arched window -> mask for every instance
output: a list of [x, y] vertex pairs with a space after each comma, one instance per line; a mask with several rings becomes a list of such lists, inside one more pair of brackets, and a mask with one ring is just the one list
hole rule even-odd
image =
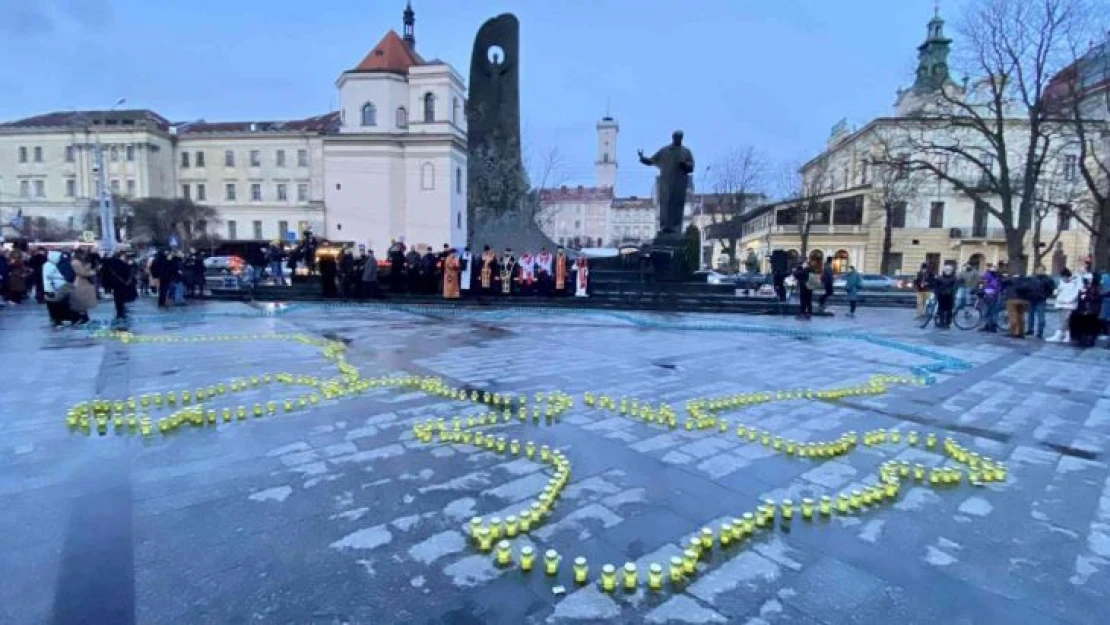
[[459, 100], [456, 96], [452, 101], [452, 123], [458, 125], [459, 121], [460, 104]]
[[407, 111], [405, 107], [402, 106], [397, 109], [396, 114], [396, 123], [397, 127], [402, 129], [407, 128], [408, 124], [408, 116]]
[[435, 121], [435, 97], [433, 93], [429, 92], [425, 94], [423, 101], [424, 107], [424, 122], [430, 123]]
[[433, 164], [429, 162], [425, 162], [421, 168], [421, 190], [434, 190], [434, 168]]
[[376, 108], [370, 101], [364, 104], [361, 110], [361, 125], [367, 127], [376, 126]]

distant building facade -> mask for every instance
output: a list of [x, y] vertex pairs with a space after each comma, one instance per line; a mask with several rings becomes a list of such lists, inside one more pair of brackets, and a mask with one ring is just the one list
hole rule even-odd
[[[943, 143], [952, 131], [950, 125], [928, 114], [938, 103], [937, 90], [943, 89], [954, 98], [972, 95], [965, 85], [956, 85], [948, 77], [947, 60], [950, 41], [944, 36], [942, 19], [936, 17], [928, 23], [926, 40], [918, 49], [919, 66], [913, 87], [899, 91], [893, 116], [877, 118], [855, 131], [842, 122], [832, 129], [826, 150], [802, 166], [801, 175], [809, 196], [760, 207], [741, 218], [737, 226], [727, 228], [728, 236], [737, 236], [742, 258], [750, 252], [760, 258], [763, 271], [769, 270], [770, 253], [783, 249], [793, 264], [803, 258], [802, 232], [809, 230], [804, 257], [833, 258], [834, 269], [839, 272], [852, 265], [861, 272], [878, 273], [882, 268], [884, 226], [889, 212], [892, 228], [891, 245], [886, 270], [888, 274], [914, 273], [922, 263], [937, 271], [945, 264], [969, 264], [980, 268], [1008, 260], [1003, 225], [983, 206], [946, 182], [927, 174], [912, 184], [890, 170], [872, 165], [884, 150], [899, 149], [890, 139], [912, 122], [918, 135]], [[1042, 242], [1054, 241], [1052, 249], [1040, 249], [1041, 262], [1051, 269], [1076, 265], [1089, 251], [1089, 236], [1063, 211], [1052, 211], [1041, 219]], [[1050, 158], [1041, 179], [1045, 187], [1063, 187], [1076, 184], [1075, 154], [1065, 151]], [[978, 169], [955, 158], [937, 164], [952, 175], [966, 174], [965, 183], [974, 188], [983, 186]], [[1019, 148], [1023, 139], [1021, 119], [1015, 116], [1010, 144]], [[1030, 265], [1035, 256], [1030, 235], [1027, 242]], [[814, 201], [817, 210], [803, 208]]]
[[416, 246], [464, 245], [466, 233], [466, 147], [465, 86], [459, 73], [444, 61], [423, 59], [415, 50], [415, 15], [409, 5], [403, 13], [403, 37], [390, 30], [356, 67], [342, 73], [336, 82], [341, 110], [300, 120], [173, 123], [152, 111], [136, 110], [47, 113], [0, 125], [0, 219], [5, 235], [35, 237], [86, 228], [90, 207], [98, 197], [94, 159], [95, 145], [102, 145], [109, 191], [122, 198], [185, 198], [217, 209], [219, 223], [190, 225], [224, 240], [275, 240], [310, 229], [330, 240], [372, 245], [382, 251], [397, 236]]

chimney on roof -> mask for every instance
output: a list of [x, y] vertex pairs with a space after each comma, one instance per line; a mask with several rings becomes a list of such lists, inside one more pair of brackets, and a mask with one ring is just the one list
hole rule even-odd
[[411, 0], [406, 5], [403, 15], [403, 40], [414, 53], [415, 51], [416, 43], [414, 29], [415, 19], [415, 15], [411, 5]]

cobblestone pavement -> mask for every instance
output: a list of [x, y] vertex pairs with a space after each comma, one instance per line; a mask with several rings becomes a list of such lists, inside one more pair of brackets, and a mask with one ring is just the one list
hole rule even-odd
[[[0, 554], [0, 622], [7, 623], [727, 623], [1101, 623], [1110, 609], [1110, 473], [1105, 462], [1110, 420], [1110, 352], [912, 327], [908, 311], [884, 310], [806, 323], [776, 318], [620, 313], [299, 306], [257, 309], [240, 304], [206, 304], [163, 315], [140, 303], [131, 328], [139, 336], [209, 337], [232, 334], [306, 333], [347, 343], [346, 359], [367, 377], [396, 373], [442, 376], [452, 386], [516, 393], [562, 390], [576, 403], [553, 427], [511, 424], [503, 431], [563, 450], [571, 464], [571, 477], [549, 520], [523, 540], [564, 555], [557, 578], [498, 566], [468, 543], [465, 526], [472, 516], [512, 515], [542, 492], [552, 471], [544, 465], [459, 445], [424, 444], [413, 437], [413, 425], [429, 418], [473, 413], [475, 407], [418, 392], [378, 388], [283, 415], [150, 436], [83, 435], [66, 428], [66, 409], [78, 402], [200, 387], [267, 372], [331, 377], [335, 367], [310, 345], [278, 340], [125, 344], [77, 330], [49, 331], [43, 310], [30, 306], [0, 310], [0, 346], [6, 360], [0, 394]], [[867, 484], [886, 459], [938, 465], [942, 458], [900, 441], [817, 462], [783, 455], [728, 434], [660, 428], [583, 405], [584, 391], [681, 406], [689, 399], [796, 388], [828, 389], [861, 384], [877, 373], [902, 376], [927, 371], [930, 386], [892, 386], [885, 395], [771, 402], [724, 415], [789, 439], [811, 441], [879, 428], [933, 432], [1006, 464], [1005, 482], [935, 489], [907, 483], [895, 502], [872, 511], [787, 524], [723, 553], [716, 548], [683, 589], [607, 593], [571, 579], [571, 558], [586, 556], [592, 581], [603, 564], [667, 562], [695, 532], [751, 509], [763, 499], [815, 497]], [[291, 398], [293, 390], [274, 384], [213, 402], [216, 409]]]

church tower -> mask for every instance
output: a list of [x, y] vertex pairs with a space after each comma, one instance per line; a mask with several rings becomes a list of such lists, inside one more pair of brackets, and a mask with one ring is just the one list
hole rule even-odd
[[918, 48], [918, 64], [913, 90], [920, 92], [935, 91], [943, 87], [949, 80], [948, 61], [951, 39], [945, 37], [943, 31], [944, 21], [939, 17], [939, 13], [935, 11], [933, 19], [928, 22], [927, 29], [927, 38]]
[[415, 15], [409, 0], [403, 13], [403, 40], [409, 47], [413, 51], [415, 51], [416, 43], [414, 29], [415, 19]]
[[598, 140], [595, 167], [596, 187], [615, 188], [617, 169], [617, 138], [619, 130], [619, 124], [607, 114], [596, 125]]

